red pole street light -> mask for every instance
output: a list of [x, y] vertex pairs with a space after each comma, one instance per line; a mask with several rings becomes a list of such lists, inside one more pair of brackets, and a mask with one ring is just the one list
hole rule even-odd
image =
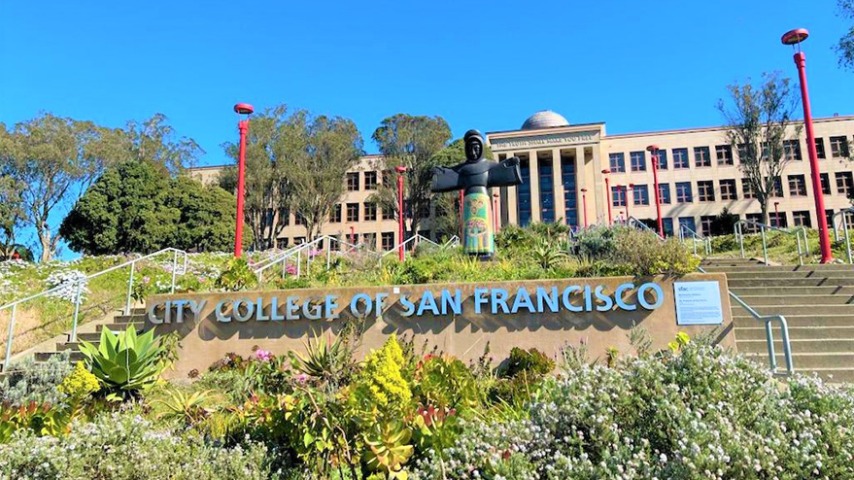
[[654, 184], [654, 196], [656, 207], [658, 232], [660, 237], [664, 238], [663, 221], [661, 211], [661, 207], [659, 187], [657, 174], [658, 166], [658, 153], [659, 147], [654, 144], [648, 146], [647, 149], [651, 154], [651, 158]]
[[246, 139], [249, 127], [248, 116], [253, 113], [254, 109], [250, 104], [244, 103], [238, 103], [233, 108], [238, 115], [245, 115], [247, 118], [240, 119], [238, 123], [239, 135], [238, 176], [237, 191], [237, 204], [234, 253], [235, 258], [241, 257], [242, 253], [242, 237], [244, 217], [244, 200], [245, 178], [245, 161]]
[[581, 188], [580, 190], [582, 194], [582, 198], [583, 202], [582, 201], [583, 211], [583, 216], [584, 228], [587, 228], [588, 226], [587, 210], [586, 195], [587, 189], [585, 188]]
[[800, 43], [807, 39], [810, 33], [805, 29], [794, 29], [784, 34], [781, 39], [783, 44], [792, 46], [796, 50], [793, 57], [798, 70], [804, 115], [804, 119], [810, 163], [811, 176], [819, 234], [821, 257], [821, 263], [828, 263], [832, 261], [832, 256], [829, 238], [828, 227], [820, 178], [820, 170], [818, 162], [807, 82], [805, 70], [805, 55], [800, 49]]
[[407, 169], [405, 166], [399, 166], [395, 169], [398, 174], [398, 180], [397, 184], [398, 190], [398, 209], [399, 213], [398, 217], [399, 223], [399, 248], [398, 246], [399, 260], [404, 262], [405, 254], [405, 246], [403, 245], [404, 229], [404, 205], [403, 192], [404, 182], [403, 175]]
[[608, 175], [612, 172], [608, 169], [604, 169], [600, 172], [604, 175], [605, 181], [606, 193], [608, 217], [608, 225], [610, 226], [612, 223], [612, 204], [613, 200]]
[[629, 189], [633, 190], [634, 184], [629, 183], [627, 187], [624, 187], [626, 206], [626, 221], [628, 222], [630, 215], [630, 198]]

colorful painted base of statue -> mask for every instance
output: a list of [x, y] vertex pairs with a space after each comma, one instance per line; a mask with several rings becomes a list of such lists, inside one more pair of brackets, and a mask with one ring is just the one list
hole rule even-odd
[[493, 225], [490, 204], [490, 198], [484, 187], [483, 191], [475, 191], [466, 193], [464, 197], [464, 237], [463, 242], [464, 250], [467, 254], [490, 257], [495, 251]]

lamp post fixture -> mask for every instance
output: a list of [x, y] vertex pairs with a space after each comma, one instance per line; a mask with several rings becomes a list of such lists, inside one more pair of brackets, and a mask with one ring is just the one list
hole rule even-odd
[[604, 175], [605, 180], [606, 194], [608, 217], [608, 226], [612, 225], [612, 203], [613, 201], [612, 196], [609, 179], [608, 175], [612, 172], [608, 169], [604, 169], [600, 172]]
[[807, 39], [810, 33], [805, 29], [794, 29], [784, 34], [781, 39], [782, 43], [786, 45], [792, 45], [795, 50], [793, 58], [798, 70], [804, 115], [808, 151], [810, 160], [810, 169], [819, 233], [821, 256], [821, 264], [832, 262], [832, 256], [829, 238], [828, 227], [820, 178], [820, 170], [818, 162], [807, 82], [805, 70], [805, 55], [800, 48], [800, 43]]
[[397, 166], [395, 169], [398, 174], [398, 179], [397, 183], [398, 191], [398, 204], [399, 242], [398, 252], [399, 254], [399, 260], [402, 262], [405, 258], [404, 233], [404, 218], [405, 214], [404, 209], [404, 194], [403, 196], [404, 180], [403, 175], [407, 169], [405, 166]]
[[659, 147], [654, 144], [647, 146], [647, 150], [651, 153], [651, 157], [654, 186], [654, 197], [656, 206], [657, 218], [657, 225], [659, 236], [664, 239], [663, 221], [661, 211], [661, 207], [659, 187], [657, 172], [658, 168], [658, 153]]
[[245, 161], [246, 139], [249, 127], [248, 116], [253, 113], [254, 109], [250, 104], [244, 103], [238, 103], [233, 108], [237, 114], [247, 116], [238, 122], [239, 136], [238, 168], [237, 197], [237, 204], [234, 255], [236, 259], [242, 257], [242, 237], [244, 217], [244, 200], [245, 178]]
[[630, 189], [629, 191], [630, 188], [633, 194], [633, 192], [634, 184], [631, 183], [624, 187], [626, 206], [626, 222], [628, 223], [630, 215], [630, 193], [629, 195]]
[[781, 224], [779, 215], [779, 211], [778, 206], [779, 208], [779, 202], [775, 200], [774, 204], [775, 212], [775, 219], [776, 227], [781, 227]]
[[582, 194], [583, 219], [584, 224], [584, 228], [587, 228], [588, 226], [587, 210], [586, 195], [587, 189], [585, 188], [581, 188], [580, 190]]

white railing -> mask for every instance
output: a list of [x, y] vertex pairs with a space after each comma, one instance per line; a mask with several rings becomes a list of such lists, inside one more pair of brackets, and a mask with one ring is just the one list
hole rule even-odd
[[[338, 251], [343, 247], [348, 247], [347, 253], [351, 253], [358, 250], [365, 248], [364, 244], [354, 244], [343, 241], [336, 237], [325, 235], [317, 238], [311, 241], [291, 248], [265, 263], [253, 269], [253, 270], [260, 282], [262, 280], [264, 272], [277, 265], [281, 265], [283, 278], [286, 274], [289, 259], [295, 267], [295, 277], [300, 278], [302, 271], [302, 266], [304, 262], [309, 269], [314, 257], [311, 253], [325, 241], [329, 243], [325, 244], [326, 267], [328, 270], [331, 266], [331, 257], [333, 253], [332, 244], [334, 243], [338, 244]], [[334, 253], [339, 254], [342, 252], [335, 252]], [[302, 261], [305, 256], [305, 262]]]
[[694, 255], [697, 255], [697, 243], [701, 244], [706, 255], [710, 255], [712, 252], [711, 238], [699, 234], [686, 225], [680, 223], [679, 228], [679, 237], [681, 241], [685, 242], [686, 238], [690, 237], [692, 242]]
[[832, 220], [835, 241], [839, 243], [839, 233], [837, 225], [837, 217], [841, 218], [841, 225], [843, 232], [846, 247], [848, 263], [850, 264], [854, 264], [854, 260], [852, 260], [852, 252], [849, 229], [847, 214], [850, 213], [854, 213], [854, 208], [849, 208], [841, 210], [833, 215]]
[[420, 234], [416, 234], [392, 248], [382, 253], [381, 258], [398, 251], [402, 246], [404, 249], [404, 259], [406, 254], [406, 246], [412, 244], [413, 248], [417, 248], [420, 243], [424, 242], [437, 248], [442, 249], [458, 246], [460, 242], [459, 236], [454, 235], [449, 240], [442, 244], [429, 239]]
[[[774, 337], [773, 333], [772, 322], [779, 323], [781, 331], [781, 338], [786, 366], [786, 372], [790, 375], [794, 373], [794, 369], [789, 335], [787, 321], [783, 315], [761, 315], [735, 294], [728, 290], [729, 296], [746, 310], [754, 319], [764, 323], [766, 332], [766, 340], [771, 372], [776, 374], [778, 368], [774, 344]], [[703, 273], [708, 273], [703, 269], [698, 266], [698, 270]]]
[[665, 241], [665, 239], [659, 235], [659, 233], [638, 219], [630, 216], [625, 222], [627, 226], [654, 234], [660, 241]]
[[[172, 248], [167, 248], [77, 279], [73, 285], [75, 289], [74, 298], [74, 311], [72, 321], [72, 328], [69, 341], [75, 342], [77, 337], [77, 329], [84, 285], [90, 280], [123, 268], [130, 267], [130, 271], [127, 284], [127, 294], [123, 311], [126, 316], [130, 314], [134, 276], [137, 263], [146, 260], [172, 252], [172, 264], [170, 293], [174, 293], [178, 271], [178, 255], [183, 257], [181, 275], [185, 274], [187, 270], [187, 252]], [[0, 312], [10, 309], [10, 320], [8, 329], [3, 367], [7, 369], [12, 355], [12, 347], [14, 339], [14, 331], [17, 309], [19, 305], [48, 296], [61, 290], [68, 288], [68, 284], [64, 283], [47, 290], [0, 306]]]
[[777, 227], [747, 220], [740, 220], [735, 223], [734, 230], [734, 235], [740, 246], [741, 257], [745, 259], [744, 246], [744, 227], [746, 226], [758, 229], [761, 236], [764, 261], [765, 265], [769, 265], [766, 231], [775, 231], [789, 235], [795, 235], [797, 242], [798, 256], [799, 264], [803, 266], [803, 256], [810, 256], [807, 233], [805, 227], [799, 227], [792, 229]]

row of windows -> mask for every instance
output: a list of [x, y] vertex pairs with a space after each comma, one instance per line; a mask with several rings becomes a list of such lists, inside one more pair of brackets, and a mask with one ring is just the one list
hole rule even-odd
[[[707, 146], [693, 147], [693, 165], [699, 168], [712, 166], [713, 158], [711, 147]], [[714, 150], [714, 160], [718, 166], [733, 166], [735, 163], [731, 145], [715, 145]], [[689, 155], [689, 148], [672, 148], [672, 169], [686, 169], [690, 168], [691, 159]], [[842, 136], [829, 137], [832, 158], [849, 157], [847, 137]], [[646, 151], [631, 151], [629, 155], [629, 167], [632, 172], [647, 171]], [[785, 140], [783, 144], [785, 157], [790, 160], [802, 160], [801, 145], [799, 140]], [[620, 152], [609, 154], [609, 163], [611, 171], [615, 173], [626, 172], [625, 153]], [[667, 149], [660, 149], [658, 153], [658, 169], [665, 170], [669, 168], [668, 155]], [[816, 138], [815, 141], [818, 158], [824, 159], [826, 156], [823, 138]], [[742, 143], [738, 148], [739, 157], [743, 157], [747, 154], [748, 146]]]
[[[697, 229], [696, 217], [676, 217], [677, 224], [706, 236], [730, 232], [715, 232], [714, 223], [717, 217], [713, 215], [699, 217], [699, 229]], [[812, 229], [812, 211], [808, 210], [791, 211], [792, 224], [796, 227], [801, 226]], [[788, 228], [788, 212], [769, 212], [769, 221], [772, 226]], [[674, 218], [662, 218], [662, 222], [666, 235], [671, 236], [677, 234], [674, 230]], [[746, 220], [758, 223], [762, 222], [761, 213], [751, 213], [744, 216]], [[832, 225], [834, 210], [826, 210], [825, 213], [828, 224]], [[845, 211], [846, 219], [850, 224], [854, 224], [854, 213]], [[654, 228], [654, 219], [644, 219], [645, 223]], [[758, 233], [755, 231], [749, 231], [750, 225], [744, 233]]]
[[[346, 173], [346, 187], [347, 191], [358, 191], [363, 189], [369, 191], [377, 189], [378, 181], [378, 171], [365, 171], [365, 172], [350, 172]], [[383, 185], [387, 187], [392, 187], [393, 183], [396, 179], [396, 173], [389, 169], [389, 170], [382, 170], [382, 177]], [[361, 177], [362, 173], [364, 174], [364, 184], [361, 183]]]
[[[854, 174], [850, 172], [837, 172], [835, 176], [837, 193], [842, 194], [850, 198], [854, 197]], [[697, 200], [703, 202], [715, 202], [718, 198], [713, 180], [697, 181]], [[787, 176], [789, 196], [807, 196], [807, 186], [805, 174]], [[719, 200], [738, 200], [736, 179], [720, 179], [719, 184]], [[694, 201], [692, 182], [675, 182], [676, 203], [690, 203]], [[636, 185], [630, 185], [632, 193], [632, 204], [637, 205], [650, 205], [647, 185]], [[613, 186], [611, 194], [613, 206], [625, 206], [628, 189], [623, 186]], [[671, 204], [671, 189], [669, 183], [659, 183], [659, 195], [661, 204]], [[783, 186], [781, 177], [775, 177], [771, 193], [771, 197], [783, 197]], [[755, 198], [752, 186], [747, 179], [742, 179], [743, 198], [748, 199]], [[829, 174], [823, 172], [820, 177], [823, 194], [828, 195], [832, 194], [829, 179]]]
[[[356, 244], [362, 243], [366, 245], [370, 248], [376, 248], [376, 233], [371, 233], [357, 234], [345, 234], [337, 235], [336, 237], [349, 243]], [[395, 232], [382, 232], [380, 235], [380, 248], [383, 250], [391, 250], [397, 246]], [[294, 246], [300, 245], [306, 242], [305, 236], [299, 236], [292, 239], [285, 237], [276, 238], [276, 246], [280, 249], [285, 249], [291, 246], [291, 239]], [[325, 249], [324, 240], [320, 239], [317, 245], [317, 249], [321, 250]], [[418, 231], [424, 238], [429, 238], [430, 230]]]

